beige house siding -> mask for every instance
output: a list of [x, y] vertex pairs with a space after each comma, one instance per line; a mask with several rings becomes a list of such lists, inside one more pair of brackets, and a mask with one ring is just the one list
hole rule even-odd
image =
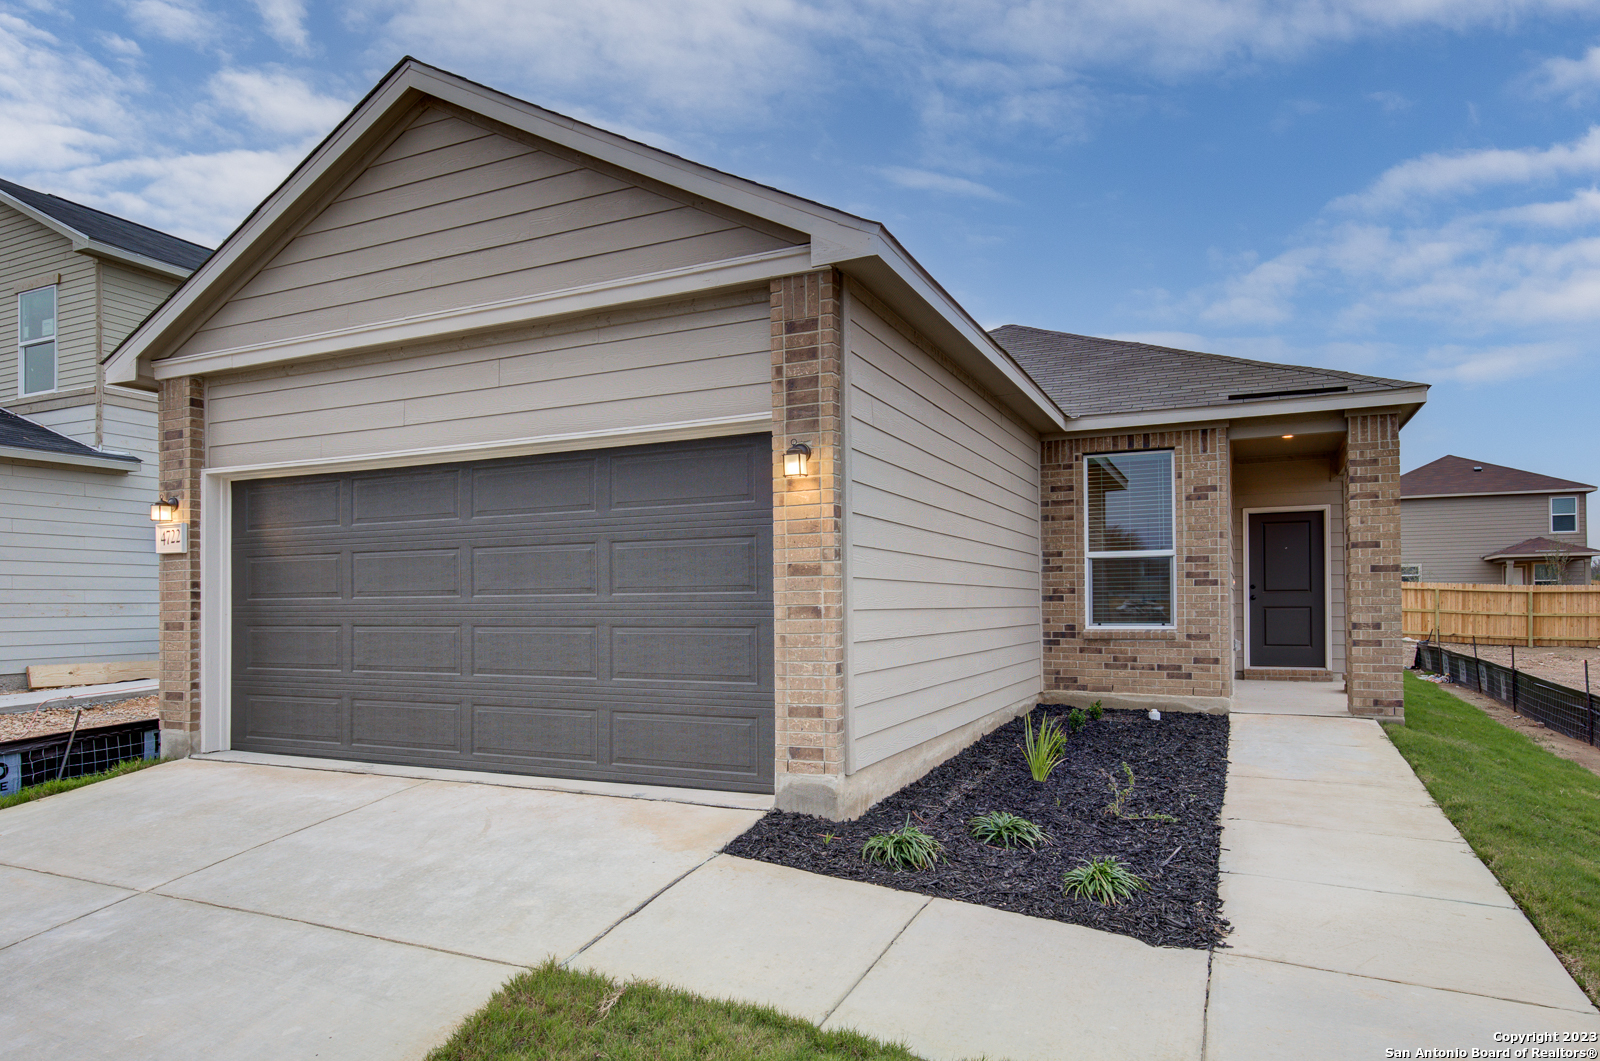
[[95, 295], [95, 259], [73, 251], [69, 239], [11, 208], [0, 205], [0, 307], [0, 404], [13, 405], [18, 401], [18, 290], [44, 274], [61, 274], [58, 289], [57, 392], [94, 387], [96, 375]]
[[223, 466], [337, 458], [587, 432], [615, 431], [712, 418], [770, 414], [769, 297], [764, 287], [746, 292], [576, 320], [465, 342], [457, 340], [392, 354], [362, 355], [211, 377], [208, 395], [208, 465]]
[[110, 354], [148, 314], [161, 304], [178, 285], [177, 281], [107, 262], [101, 262], [101, 299], [102, 355]]
[[[1502, 564], [1485, 562], [1480, 557], [1535, 536], [1542, 536], [1580, 546], [1587, 544], [1586, 494], [1552, 493], [1471, 497], [1402, 498], [1402, 563], [1420, 565], [1421, 582], [1499, 583], [1505, 581]], [[1551, 534], [1548, 507], [1552, 496], [1576, 496], [1578, 500], [1578, 529], [1576, 533]]]
[[[106, 406], [105, 446], [137, 454], [144, 463], [129, 475], [17, 461], [0, 461], [0, 496], [5, 502], [0, 524], [0, 674], [17, 674], [30, 664], [155, 658], [157, 650], [157, 569], [148, 507], [157, 490], [154, 410]], [[32, 414], [29, 418], [80, 441], [93, 443], [94, 405], [84, 405]]]
[[851, 770], [859, 769], [1038, 695], [1041, 688], [1039, 446], [1036, 435], [1019, 426], [854, 296], [850, 299], [846, 385], [848, 587], [850, 658], [848, 689]]
[[1345, 524], [1342, 476], [1332, 473], [1327, 458], [1234, 464], [1232, 470], [1233, 516], [1233, 637], [1242, 646], [1234, 652], [1235, 670], [1246, 667], [1246, 632], [1244, 612], [1244, 588], [1249, 583], [1245, 552], [1245, 509], [1328, 507], [1326, 534], [1328, 565], [1326, 585], [1332, 633], [1328, 641], [1328, 669], [1342, 673], [1345, 665], [1344, 631], [1346, 620], [1345, 597]]
[[308, 335], [695, 265], [788, 247], [797, 242], [665, 195], [580, 161], [554, 146], [536, 147], [434, 107], [424, 110], [399, 137], [175, 352], [179, 356]]

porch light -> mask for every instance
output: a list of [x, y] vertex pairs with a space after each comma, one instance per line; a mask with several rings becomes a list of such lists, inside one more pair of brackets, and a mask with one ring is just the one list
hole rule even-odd
[[162, 498], [150, 506], [150, 519], [157, 523], [167, 523], [174, 522], [177, 518], [180, 502], [176, 496], [171, 498]]
[[1293, 439], [1295, 436], [1292, 434], [1286, 434], [1281, 436], [1282, 439], [1287, 440]]
[[784, 454], [784, 475], [791, 478], [806, 476], [810, 456], [812, 451], [808, 444], [794, 439]]

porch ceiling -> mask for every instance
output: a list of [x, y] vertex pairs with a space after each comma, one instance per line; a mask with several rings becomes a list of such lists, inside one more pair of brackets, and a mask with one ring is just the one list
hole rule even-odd
[[1235, 461], [1260, 461], [1317, 458], [1335, 455], [1345, 437], [1344, 432], [1325, 432], [1298, 433], [1284, 432], [1291, 437], [1274, 436], [1231, 439], [1231, 447]]

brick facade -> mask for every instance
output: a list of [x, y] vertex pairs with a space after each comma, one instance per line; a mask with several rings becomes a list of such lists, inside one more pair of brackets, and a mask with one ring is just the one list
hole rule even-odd
[[183, 554], [164, 554], [159, 557], [160, 623], [160, 717], [162, 754], [182, 756], [197, 748], [200, 723], [200, 613], [201, 601], [200, 546], [200, 482], [204, 459], [205, 408], [203, 380], [191, 376], [162, 380], [159, 401], [160, 491], [163, 497], [178, 497], [181, 519], [188, 524], [188, 551]]
[[1346, 675], [1351, 713], [1403, 718], [1400, 563], [1401, 559], [1400, 464], [1400, 419], [1397, 409], [1348, 415], [1345, 486], [1346, 555]]
[[[1046, 693], [1112, 694], [1139, 697], [1228, 697], [1232, 695], [1230, 458], [1225, 427], [1207, 427], [1045, 441], [1042, 451], [1044, 676]], [[1086, 630], [1083, 488], [1085, 454], [1172, 449], [1177, 487], [1174, 631]]]
[[[786, 774], [842, 776], [844, 764], [844, 713], [845, 645], [843, 563], [842, 293], [840, 275], [830, 270], [778, 279], [771, 283], [771, 324], [773, 447], [775, 662], [775, 770], [780, 787]], [[792, 480], [784, 477], [782, 454], [795, 439], [812, 447], [808, 477]]]

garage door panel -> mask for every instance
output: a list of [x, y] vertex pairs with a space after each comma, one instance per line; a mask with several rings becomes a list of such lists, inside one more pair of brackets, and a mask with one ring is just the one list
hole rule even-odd
[[395, 597], [459, 597], [461, 590], [461, 558], [459, 548], [444, 549], [360, 551], [350, 554], [352, 576], [351, 595], [356, 598]]
[[[772, 645], [770, 438], [757, 437], [235, 485], [233, 746], [240, 748], [392, 762], [771, 791]], [[336, 526], [324, 519], [342, 503]]]
[[472, 633], [472, 661], [470, 673], [475, 678], [542, 678], [562, 680], [585, 679], [592, 681], [599, 677], [598, 648], [598, 630], [592, 626], [476, 626]]

